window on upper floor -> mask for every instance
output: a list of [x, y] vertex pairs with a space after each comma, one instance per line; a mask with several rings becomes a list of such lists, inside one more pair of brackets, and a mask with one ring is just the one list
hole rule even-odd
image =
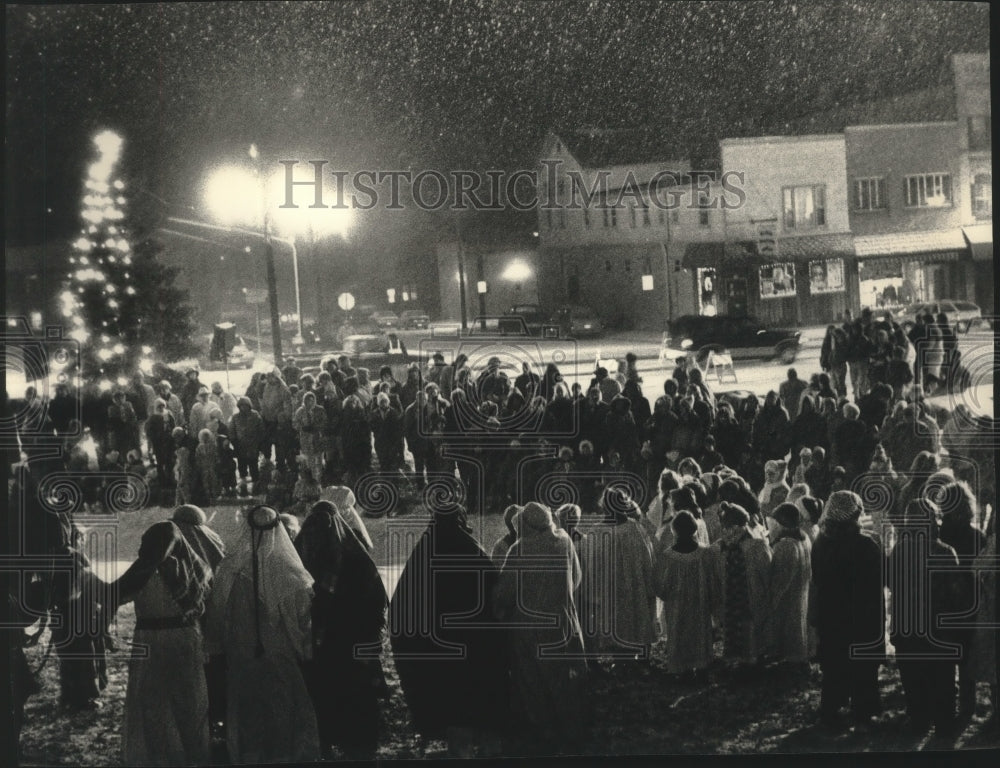
[[872, 177], [868, 178], [858, 178], [854, 180], [853, 193], [853, 208], [857, 211], [882, 210], [886, 207], [885, 179], [881, 177]]
[[986, 150], [991, 149], [991, 115], [975, 115], [968, 117], [968, 141], [970, 150]]
[[783, 188], [784, 222], [785, 229], [807, 229], [825, 226], [825, 185], [804, 185]]
[[971, 197], [973, 215], [978, 219], [992, 219], [992, 178], [991, 174], [975, 174]]
[[943, 174], [937, 173], [906, 176], [904, 180], [904, 198], [906, 207], [945, 207], [952, 205], [952, 194], [950, 174]]

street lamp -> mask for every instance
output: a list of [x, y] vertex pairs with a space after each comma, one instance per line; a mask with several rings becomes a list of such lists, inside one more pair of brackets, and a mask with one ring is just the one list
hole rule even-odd
[[[317, 237], [335, 233], [344, 236], [350, 227], [353, 219], [353, 211], [348, 208], [314, 208], [310, 206], [280, 207], [285, 201], [285, 168], [277, 170], [265, 180], [259, 171], [260, 154], [254, 144], [250, 149], [250, 157], [257, 162], [258, 169], [254, 171], [239, 167], [222, 167], [214, 172], [205, 184], [205, 195], [208, 205], [219, 220], [228, 224], [261, 225], [263, 231], [248, 233], [263, 237], [268, 247], [268, 278], [276, 358], [280, 358], [280, 320], [278, 314], [271, 241], [283, 243], [291, 249], [294, 275], [297, 331], [292, 344], [299, 345], [304, 344], [301, 288], [296, 241], [297, 236], [307, 235], [314, 247]], [[325, 199], [336, 199], [333, 191], [324, 189]], [[287, 237], [275, 237], [271, 231], [279, 232]], [[259, 215], [252, 213], [259, 209]]]

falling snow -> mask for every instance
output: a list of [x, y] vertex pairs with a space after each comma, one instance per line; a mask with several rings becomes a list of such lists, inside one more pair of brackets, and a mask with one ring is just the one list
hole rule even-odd
[[523, 167], [530, 164], [547, 129], [651, 126], [676, 138], [696, 161], [713, 157], [719, 138], [780, 127], [789, 118], [842, 105], [944, 83], [948, 57], [952, 52], [989, 50], [987, 4], [926, 2], [815, 3], [713, 2], [435, 2], [239, 3], [7, 8], [8, 120], [16, 169], [24, 178], [40, 175], [50, 197], [73, 178], [82, 137], [95, 126], [112, 124], [130, 138], [130, 150], [144, 177], [156, 178], [163, 193], [182, 197], [191, 185], [190, 174], [201, 164], [253, 141], [273, 151], [303, 151], [359, 167]]

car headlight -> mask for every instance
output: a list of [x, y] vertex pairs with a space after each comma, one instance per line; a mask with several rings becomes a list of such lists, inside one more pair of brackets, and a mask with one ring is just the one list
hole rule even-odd
[[693, 343], [692, 339], [687, 338], [680, 341], [680, 349], [687, 349], [691, 347]]

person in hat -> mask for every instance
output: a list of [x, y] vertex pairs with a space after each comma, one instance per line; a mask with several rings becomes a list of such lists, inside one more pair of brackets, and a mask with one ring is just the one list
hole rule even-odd
[[502, 567], [508, 551], [517, 539], [517, 531], [514, 526], [514, 520], [516, 516], [522, 508], [519, 504], [511, 504], [504, 510], [503, 520], [507, 530], [505, 534], [496, 541], [491, 551], [491, 558], [498, 567]]
[[211, 568], [191, 547], [177, 524], [170, 520], [153, 524], [143, 535], [137, 559], [113, 586], [112, 593], [118, 595], [117, 607], [129, 602], [135, 602], [136, 624], [132, 658], [129, 664], [122, 733], [123, 758], [126, 765], [166, 764], [171, 765], [207, 764], [210, 760], [208, 691], [203, 663], [202, 635], [198, 625], [210, 590]]
[[179, 396], [186, 417], [190, 416], [191, 409], [198, 400], [198, 394], [203, 386], [199, 379], [199, 372], [197, 368], [193, 367], [189, 367], [185, 373], [186, 380]]
[[[820, 521], [820, 533], [813, 544], [811, 559], [813, 589], [810, 620], [817, 628], [819, 660], [822, 674], [820, 720], [827, 727], [838, 727], [840, 709], [849, 703], [853, 719], [862, 723], [879, 714], [881, 707], [878, 680], [879, 655], [884, 652], [885, 612], [882, 579], [882, 555], [877, 542], [862, 533], [860, 523], [863, 507], [861, 498], [851, 491], [839, 490], [831, 493]], [[863, 657], [854, 653], [855, 646], [863, 646], [867, 652]]]
[[720, 508], [723, 535], [712, 545], [716, 550], [716, 561], [719, 566], [722, 599], [720, 609], [724, 639], [724, 657], [736, 663], [738, 670], [756, 664], [768, 648], [767, 630], [769, 605], [769, 582], [772, 553], [766, 538], [757, 535], [751, 528], [751, 515], [743, 506], [724, 500]]
[[313, 645], [311, 618], [314, 578], [305, 568], [274, 508], [259, 505], [246, 510], [234, 551], [224, 559], [217, 570], [209, 600], [206, 645], [210, 654], [225, 653], [227, 672], [227, 743], [229, 760], [234, 763], [310, 762], [319, 758], [320, 750], [316, 716], [299, 664], [311, 658]]
[[689, 676], [706, 668], [712, 661], [713, 636], [712, 621], [721, 597], [721, 587], [716, 559], [719, 551], [699, 543], [697, 539], [698, 528], [694, 515], [686, 510], [680, 510], [670, 521], [673, 544], [668, 548], [658, 550], [654, 568], [654, 588], [663, 605], [662, 618], [664, 635], [666, 639], [666, 665], [668, 673]]
[[773, 517], [777, 527], [772, 541], [772, 557], [769, 582], [770, 614], [772, 622], [771, 637], [775, 657], [783, 661], [795, 664], [806, 664], [809, 658], [809, 639], [807, 614], [811, 573], [811, 541], [801, 528], [801, 512], [794, 503], [784, 502], [774, 510]]
[[209, 398], [210, 402], [218, 406], [222, 412], [224, 421], [228, 423], [237, 411], [237, 401], [233, 394], [224, 390], [221, 383], [217, 381], [212, 383]]
[[580, 565], [569, 535], [556, 527], [550, 509], [537, 502], [528, 502], [514, 520], [520, 536], [508, 553], [493, 597], [499, 615], [512, 624], [508, 632], [514, 710], [524, 719], [535, 738], [563, 747], [572, 744], [586, 733], [588, 718], [586, 689], [587, 669], [581, 631], [573, 594], [581, 580]]

